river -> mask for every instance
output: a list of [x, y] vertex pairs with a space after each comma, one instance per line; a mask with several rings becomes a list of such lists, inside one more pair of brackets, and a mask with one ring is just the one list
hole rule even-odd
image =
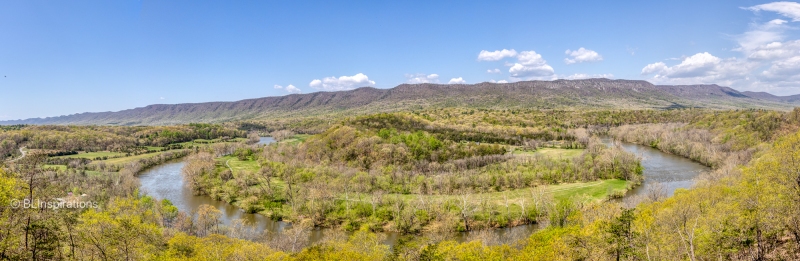
[[692, 160], [671, 154], [666, 153], [650, 147], [631, 143], [614, 141], [610, 138], [603, 138], [602, 141], [608, 145], [619, 144], [626, 151], [634, 154], [642, 158], [641, 163], [644, 169], [644, 181], [642, 186], [637, 187], [627, 193], [626, 197], [636, 196], [645, 194], [648, 188], [656, 183], [660, 183], [663, 187], [667, 196], [672, 196], [677, 188], [690, 188], [694, 183], [693, 179], [702, 173], [710, 170], [710, 168]]
[[[214, 200], [207, 196], [197, 196], [184, 186], [181, 170], [184, 165], [183, 160], [175, 160], [156, 166], [145, 171], [138, 176], [144, 193], [159, 199], [169, 199], [179, 210], [189, 213], [194, 213], [201, 205], [206, 204], [217, 207], [222, 213], [223, 223], [230, 224], [233, 220], [241, 219], [253, 224], [260, 231], [267, 230], [271, 232], [279, 232], [291, 226], [287, 223], [273, 220], [260, 214], [249, 214], [238, 208], [225, 202]], [[628, 192], [625, 197], [644, 194], [649, 186], [655, 183], [661, 183], [670, 197], [677, 188], [690, 188], [693, 183], [693, 178], [704, 172], [709, 170], [709, 168], [691, 160], [659, 151], [650, 147], [629, 143], [619, 142], [620, 146], [627, 151], [633, 153], [642, 158], [642, 164], [644, 168], [644, 180], [643, 185]], [[512, 242], [516, 239], [526, 237], [540, 228], [536, 225], [525, 225], [514, 227], [491, 230], [503, 242]], [[316, 229], [311, 232], [309, 241], [313, 243], [322, 239], [326, 229]], [[393, 246], [400, 237], [400, 233], [387, 232], [385, 243]], [[456, 234], [452, 239], [461, 242], [468, 240], [470, 232]], [[264, 136], [258, 144], [265, 145], [273, 143], [274, 139]], [[603, 138], [604, 143], [609, 144], [613, 143], [609, 138]]]

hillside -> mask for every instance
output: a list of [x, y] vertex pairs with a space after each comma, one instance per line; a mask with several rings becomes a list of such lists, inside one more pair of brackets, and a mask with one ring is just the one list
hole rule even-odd
[[764, 92], [754, 92], [746, 91], [741, 93], [750, 97], [762, 100], [779, 102], [792, 103], [800, 103], [800, 94], [793, 95], [787, 96], [777, 96]]
[[668, 109], [672, 108], [699, 107], [718, 109], [751, 108], [764, 108], [785, 110], [800, 103], [800, 96], [781, 97], [765, 93], [739, 92], [731, 88], [714, 85], [698, 85], [680, 86], [654, 85], [645, 81], [597, 79], [580, 80], [530, 81], [498, 84], [487, 83], [455, 85], [435, 84], [405, 84], [389, 89], [379, 89], [367, 87], [347, 91], [310, 93], [242, 100], [233, 102], [215, 102], [180, 104], [159, 104], [114, 112], [85, 113], [53, 117], [6, 121], [1, 121], [1, 125], [22, 124], [59, 124], [148, 125], [163, 125], [193, 122], [213, 122], [327, 115], [337, 115], [392, 111], [430, 107], [519, 108], [550, 109], [583, 108]]

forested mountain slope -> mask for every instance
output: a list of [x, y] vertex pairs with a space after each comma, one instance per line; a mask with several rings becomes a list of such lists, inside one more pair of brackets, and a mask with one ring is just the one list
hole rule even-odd
[[601, 108], [636, 109], [652, 108], [659, 109], [698, 107], [718, 109], [759, 108], [786, 110], [800, 103], [797, 98], [776, 96], [765, 93], [739, 92], [731, 88], [714, 85], [698, 85], [682, 86], [654, 85], [645, 81], [597, 79], [580, 80], [530, 81], [510, 83], [489, 83], [449, 85], [441, 84], [405, 84], [389, 89], [379, 89], [367, 87], [347, 91], [310, 93], [242, 100], [233, 102], [216, 102], [181, 104], [160, 104], [114, 112], [85, 113], [53, 117], [6, 121], [0, 121], [1, 125], [20, 124], [47, 124], [162, 125], [196, 122], [219, 122], [237, 120], [253, 120], [296, 116], [346, 115], [440, 107], [559, 109]]

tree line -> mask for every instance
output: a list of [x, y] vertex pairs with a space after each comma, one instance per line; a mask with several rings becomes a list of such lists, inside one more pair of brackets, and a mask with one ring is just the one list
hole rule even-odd
[[133, 127], [121, 126], [24, 126], [0, 130], [0, 158], [14, 157], [20, 155], [19, 148], [22, 147], [59, 152], [80, 151], [113, 151], [124, 152], [133, 154], [140, 153], [143, 146], [151, 146], [160, 147], [196, 139], [215, 139], [224, 137], [235, 138], [244, 138], [248, 134], [244, 131], [220, 124], [188, 124], [190, 125], [172, 126]]

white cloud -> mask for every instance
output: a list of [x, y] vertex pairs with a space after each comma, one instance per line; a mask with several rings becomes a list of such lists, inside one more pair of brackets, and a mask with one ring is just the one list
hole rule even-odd
[[766, 81], [773, 81], [800, 80], [800, 56], [794, 56], [792, 57], [775, 61], [772, 64], [769, 68], [761, 73], [762, 77], [763, 75]]
[[774, 2], [770, 3], [753, 6], [746, 9], [756, 12], [761, 11], [769, 11], [776, 12], [782, 15], [790, 18], [794, 21], [800, 21], [800, 3], [790, 2]]
[[780, 25], [788, 23], [786, 20], [779, 19], [775, 19], [768, 22], [768, 23], [772, 25]]
[[572, 51], [568, 49], [564, 52], [572, 58], [565, 58], [564, 60], [566, 64], [570, 64], [588, 62], [602, 61], [603, 59], [601, 55], [594, 51], [582, 47], [577, 50]]
[[554, 76], [554, 71], [551, 66], [545, 64], [538, 66], [528, 66], [517, 63], [512, 66], [509, 70], [511, 77], [518, 78], [525, 78], [534, 79], [543, 77], [545, 78], [549, 77]]
[[310, 82], [309, 86], [313, 88], [328, 91], [332, 91], [349, 90], [361, 87], [372, 86], [376, 85], [374, 81], [369, 80], [368, 76], [361, 73], [359, 73], [353, 76], [342, 76], [338, 78], [334, 77], [326, 77], [321, 80], [315, 79]]
[[573, 80], [582, 79], [601, 78], [612, 78], [615, 76], [612, 74], [589, 74], [578, 73], [563, 77], [561, 78], [566, 79]]
[[742, 34], [737, 36], [736, 39], [740, 46], [733, 50], [743, 52], [746, 54], [759, 47], [770, 43], [782, 41], [785, 39], [785, 32], [790, 28], [783, 20], [777, 19], [766, 23], [760, 24], [755, 23], [750, 25], [750, 29]]
[[644, 67], [641, 72], [644, 75], [655, 74], [652, 80], [657, 83], [682, 84], [706, 84], [715, 83], [725, 85], [731, 85], [742, 80], [746, 80], [748, 72], [756, 68], [756, 64], [752, 62], [741, 59], [733, 58], [724, 59], [714, 56], [707, 52], [703, 52], [687, 57], [680, 63], [671, 67], [662, 62], [653, 63]]
[[158, 98], [161, 100], [162, 100], [166, 99], [163, 97]]
[[799, 55], [800, 55], [800, 40], [793, 40], [795, 41], [779, 42], [774, 42], [767, 44], [748, 50], [747, 58], [753, 60], [762, 61], [766, 61], [780, 59], [785, 59]]
[[494, 68], [496, 69], [491, 69], [487, 70], [487, 73], [497, 74], [501, 73], [500, 69]]
[[290, 93], [301, 93], [302, 91], [298, 88], [290, 84], [291, 85], [286, 86], [286, 91]]
[[407, 80], [406, 81], [406, 82], [411, 84], [428, 83], [439, 83], [439, 75], [437, 74], [428, 74], [430, 75], [422, 74], [406, 74], [405, 76]]
[[497, 61], [506, 58], [510, 57], [514, 57], [518, 54], [517, 53], [514, 49], [509, 50], [505, 49], [501, 50], [491, 51], [482, 50], [479, 54], [478, 57], [478, 61]]
[[670, 76], [678, 78], [694, 77], [708, 74], [710, 71], [714, 70], [716, 66], [720, 64], [721, 59], [706, 52], [702, 53], [698, 53], [685, 59], [679, 64], [670, 68], [667, 68], [669, 77]]
[[551, 79], [555, 78], [554, 70], [541, 56], [534, 51], [523, 51], [517, 56], [518, 62], [513, 64], [509, 70], [509, 72], [513, 78], [526, 79]]
[[451, 78], [448, 84], [464, 84], [467, 82], [461, 77], [457, 77], [459, 78]]
[[545, 64], [546, 62], [542, 57], [541, 55], [536, 53], [535, 51], [522, 51], [517, 58], [519, 63], [524, 65]]
[[[656, 83], [681, 84], [713, 83], [733, 87], [741, 90], [762, 91], [769, 91], [774, 94], [794, 94], [800, 91], [800, 39], [789, 39], [789, 31], [797, 28], [784, 19], [774, 19], [764, 22], [754, 22], [741, 34], [734, 37], [739, 47], [732, 49], [741, 55], [727, 58], [720, 58], [705, 52], [696, 54], [685, 58], [678, 64], [670, 66], [662, 62], [653, 63], [646, 66], [640, 71], [644, 75], [652, 75], [651, 81]], [[774, 12], [789, 18], [792, 22], [800, 22], [800, 4], [789, 2], [775, 2], [744, 8], [755, 12], [765, 11]]]
[[[800, 40], [796, 39], [787, 41], [787, 31], [797, 29], [789, 25], [786, 20], [774, 19], [762, 24], [752, 24], [750, 30], [736, 38], [740, 45], [736, 50], [742, 52], [748, 60], [758, 64], [763, 69], [752, 73], [752, 81], [743, 87], [760, 90], [772, 90], [779, 93], [793, 89], [796, 93], [800, 87], [800, 44]], [[775, 2], [746, 8], [755, 12], [762, 11], [769, 11], [776, 12], [791, 19], [795, 22], [800, 21], [800, 4], [789, 2]]]
[[493, 79], [492, 79], [488, 82], [495, 83], [508, 83], [508, 81], [506, 80], [501, 80], [497, 81]]
[[[302, 90], [290, 84], [291, 85], [286, 86], [285, 89], [288, 93], [302, 93]], [[276, 89], [284, 89], [284, 87], [280, 85], [274, 85], [273, 88]]]
[[660, 72], [664, 71], [668, 68], [665, 63], [661, 62], [656, 62], [658, 63], [649, 64], [642, 69], [641, 74], [644, 75]]

